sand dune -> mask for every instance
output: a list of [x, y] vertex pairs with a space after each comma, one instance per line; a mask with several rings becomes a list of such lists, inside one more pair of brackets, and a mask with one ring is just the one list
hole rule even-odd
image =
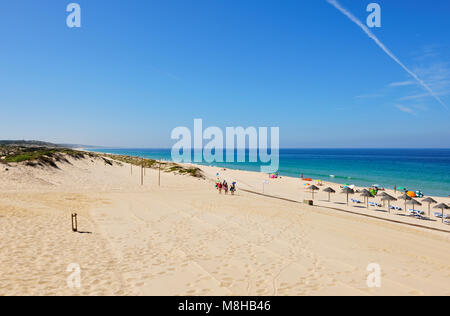
[[[0, 295], [450, 295], [450, 234], [344, 213], [328, 208], [324, 193], [318, 193], [318, 208], [269, 198], [241, 191], [235, 196], [219, 195], [209, 180], [199, 180], [192, 177], [163, 173], [161, 187], [157, 187], [157, 171], [147, 169], [144, 186], [140, 186], [140, 176], [137, 170], [130, 176], [130, 165], [107, 165], [96, 159], [73, 161], [56, 169], [35, 169], [28, 167], [14, 167], [0, 172]], [[202, 167], [209, 178], [214, 178], [217, 172], [229, 181], [236, 180], [241, 187], [261, 192], [262, 181], [268, 176], [241, 171], [223, 171], [210, 167]], [[303, 192], [298, 179], [285, 178], [272, 181], [265, 188], [266, 193], [298, 200], [308, 196], [308, 192]], [[367, 268], [370, 263], [378, 263], [383, 271], [381, 288], [367, 288]], [[69, 288], [66, 281], [70, 273], [65, 270], [72, 262], [81, 266], [81, 288]], [[358, 212], [413, 222], [417, 220], [370, 210], [352, 208]], [[78, 213], [82, 234], [71, 232], [70, 215], [73, 211]], [[345, 196], [335, 195], [334, 202], [343, 203]], [[431, 222], [424, 225], [446, 228], [441, 223]], [[341, 204], [332, 203], [332, 207], [347, 208]]]

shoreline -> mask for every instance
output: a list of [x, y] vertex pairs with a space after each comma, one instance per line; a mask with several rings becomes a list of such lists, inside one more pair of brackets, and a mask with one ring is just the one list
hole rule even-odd
[[[281, 176], [277, 179], [270, 179], [268, 174], [260, 172], [235, 168], [227, 168], [216, 166], [206, 165], [195, 163], [176, 163], [184, 167], [193, 167], [201, 169], [205, 174], [207, 180], [213, 183], [216, 178], [216, 173], [219, 173], [219, 178], [224, 178], [228, 176], [228, 182], [237, 181], [237, 190], [241, 188], [250, 193], [283, 200], [288, 200], [292, 202], [300, 203], [311, 198], [311, 193], [305, 188], [305, 184], [317, 185], [318, 180], [306, 181], [300, 178], [296, 178], [289, 176]], [[392, 223], [414, 227], [421, 229], [429, 229], [441, 232], [450, 233], [450, 225], [440, 222], [440, 218], [435, 218], [434, 213], [440, 213], [440, 210], [433, 209], [431, 204], [430, 214], [428, 216], [428, 206], [415, 207], [415, 210], [419, 210], [424, 212], [422, 219], [418, 219], [407, 212], [412, 206], [407, 205], [405, 210], [404, 201], [399, 200], [395, 202], [391, 202], [390, 206], [396, 206], [403, 209], [399, 211], [392, 210], [388, 213], [386, 207], [372, 207], [366, 208], [364, 201], [359, 195], [358, 192], [348, 198], [351, 199], [359, 200], [362, 202], [357, 204], [351, 202], [347, 205], [341, 202], [328, 202], [322, 199], [314, 201], [314, 206], [340, 211], [355, 215], [368, 217], [373, 219], [387, 221]], [[278, 190], [272, 190], [273, 195], [263, 191], [262, 187], [255, 178], [261, 181], [268, 181], [267, 185], [276, 184], [285, 178], [289, 184], [289, 189], [285, 192]], [[339, 190], [345, 185], [342, 183], [320, 180], [321, 183], [320, 188], [322, 190], [327, 187], [333, 188], [336, 192], [337, 200], [343, 200]], [[420, 202], [423, 198], [430, 197], [441, 203], [450, 204], [450, 197], [428, 196], [421, 198], [414, 198]], [[396, 198], [402, 194], [401, 190], [395, 193], [393, 189], [386, 189], [382, 191]], [[371, 201], [382, 205], [379, 195]], [[354, 186], [355, 191], [369, 188], [361, 186]], [[124, 156], [118, 154], [102, 152], [94, 152], [97, 154], [106, 154]], [[450, 215], [450, 209], [448, 212], [444, 211], [444, 215]], [[288, 189], [284, 184], [282, 189]], [[319, 190], [316, 194], [322, 195]], [[220, 173], [225, 170], [225, 175]], [[250, 182], [247, 178], [253, 178]], [[150, 158], [143, 158], [148, 159], [155, 160]]]
[[[380, 176], [373, 174], [366, 176], [363, 169], [362, 171], [360, 163], [356, 168], [341, 170], [337, 166], [337, 169], [331, 166], [328, 171], [320, 170], [309, 170], [307, 166], [304, 167], [305, 178], [320, 179], [329, 183], [342, 184], [346, 183], [350, 184], [354, 184], [359, 187], [369, 187], [374, 184], [380, 184], [390, 189], [396, 187], [405, 187], [413, 191], [420, 191], [429, 196], [433, 196], [445, 198], [450, 196], [449, 177], [445, 175], [445, 170], [440, 170], [443, 172], [441, 181], [435, 176], [429, 179], [426, 175], [421, 175], [416, 166], [409, 171], [413, 176], [411, 181], [407, 180], [404, 175], [395, 172], [391, 173], [383, 167], [378, 168], [381, 172]], [[219, 168], [226, 168], [236, 170], [256, 172], [261, 172], [255, 165], [218, 163], [211, 164], [205, 163], [189, 162], [190, 164], [202, 166], [213, 166]], [[160, 158], [155, 155], [167, 156], [168, 152], [163, 152], [155, 154], [153, 150], [157, 151], [160, 149], [136, 149], [131, 155], [138, 157], [148, 157], [147, 159], [159, 160]], [[285, 167], [280, 166], [279, 175], [287, 177], [299, 178], [303, 168], [297, 167], [293, 168], [285, 166]], [[130, 155], [125, 148], [123, 153], [120, 149], [109, 151], [101, 151], [105, 149], [100, 149], [94, 153], [108, 153], [120, 155]], [[326, 158], [317, 158], [320, 161], [319, 166], [324, 163], [327, 156], [323, 156]], [[280, 159], [280, 164], [285, 159], [290, 159], [282, 155]], [[171, 159], [167, 157], [162, 161], [171, 162]], [[381, 155], [381, 162], [385, 164], [385, 159]], [[394, 153], [393, 156], [399, 155], [402, 158], [403, 152], [399, 154]], [[285, 161], [285, 163], [292, 164], [292, 161]], [[410, 149], [413, 150], [426, 150], [424, 149]], [[285, 149], [289, 151], [295, 149]], [[312, 158], [309, 160], [315, 160], [316, 158]], [[371, 153], [368, 154], [370, 159]], [[326, 153], [328, 149], [324, 149]], [[363, 159], [362, 163], [366, 163]]]
[[[294, 201], [301, 204], [311, 193], [306, 188], [305, 184], [318, 185], [317, 181], [321, 181], [320, 190], [315, 194], [324, 195], [319, 192], [327, 187], [331, 187], [336, 191], [336, 195], [340, 195], [340, 190], [344, 185], [343, 183], [321, 180], [304, 181], [300, 178], [296, 178], [289, 176], [281, 176], [277, 179], [270, 179], [268, 174], [256, 171], [247, 170], [236, 168], [227, 168], [216, 166], [193, 163], [176, 163], [185, 167], [195, 167], [200, 169], [205, 173], [207, 180], [212, 181], [216, 179], [215, 175], [219, 172], [219, 178], [229, 176], [228, 182], [237, 181], [237, 189], [241, 188], [251, 193], [261, 194], [270, 197]], [[413, 209], [424, 212], [423, 219], [414, 218], [411, 214], [407, 212], [412, 206], [406, 204], [406, 210], [404, 201], [399, 200], [391, 203], [390, 205], [402, 208], [401, 212], [393, 210], [386, 214], [382, 214], [388, 209], [385, 207], [378, 207], [366, 208], [364, 201], [359, 195], [359, 193], [356, 193], [348, 198], [362, 201], [358, 204], [350, 202], [347, 206], [340, 202], [337, 204], [323, 200], [315, 201], [315, 206], [324, 207], [354, 214], [371, 217], [377, 219], [389, 221], [393, 223], [404, 224], [421, 228], [430, 229], [445, 232], [450, 232], [450, 225], [440, 222], [441, 219], [434, 216], [434, 213], [442, 213], [437, 209], [433, 209], [432, 203], [430, 211], [428, 215], [428, 206], [424, 204]], [[256, 178], [262, 181], [268, 181], [267, 185], [276, 184], [285, 178], [291, 187], [285, 193], [281, 190], [272, 190], [274, 194], [268, 194], [262, 191], [267, 189], [257, 182]], [[420, 198], [413, 198], [420, 202], [423, 198], [430, 197], [440, 203], [444, 203], [450, 206], [450, 197], [444, 197], [429, 195]], [[396, 198], [403, 194], [401, 190], [396, 192], [392, 189], [385, 189], [379, 192], [384, 192]], [[371, 202], [379, 203], [380, 205], [384, 204], [377, 195]], [[355, 191], [369, 188], [361, 186], [354, 186]], [[450, 215], [450, 210], [444, 211], [444, 215]], [[223, 170], [227, 171], [225, 175], [220, 174]], [[250, 181], [244, 178], [254, 178]], [[100, 151], [94, 153], [102, 154]], [[244, 179], [242, 182], [237, 179]], [[282, 189], [287, 189], [286, 185]], [[293, 191], [297, 189], [297, 194]], [[109, 153], [113, 155], [119, 154]]]
[[[216, 171], [221, 179], [225, 179], [229, 184], [233, 181], [237, 181], [237, 189], [242, 188], [260, 194], [282, 199], [292, 200], [301, 204], [305, 200], [310, 200], [312, 196], [311, 192], [307, 190], [305, 184], [308, 183], [318, 185], [313, 181], [303, 181], [298, 178], [288, 177], [284, 176], [277, 179], [270, 179], [268, 175], [263, 173], [244, 170], [239, 170], [213, 167], [190, 163], [181, 165], [194, 166], [200, 168], [207, 176], [209, 180], [214, 181]], [[319, 191], [315, 193], [314, 205], [317, 207], [324, 207], [330, 209], [339, 209], [343, 211], [349, 211], [353, 213], [389, 221], [407, 224], [420, 225], [426, 228], [431, 228], [450, 232], [450, 226], [440, 222], [442, 220], [434, 217], [434, 213], [440, 213], [440, 210], [433, 209], [434, 204], [431, 205], [431, 215], [430, 220], [420, 220], [410, 216], [404, 211], [405, 204], [403, 200], [399, 200], [395, 202], [391, 202], [390, 206], [397, 206], [402, 208], [402, 211], [395, 211], [387, 212], [387, 207], [371, 207], [367, 208], [363, 198], [357, 193], [349, 196], [349, 199], [353, 198], [361, 201], [363, 203], [357, 204], [349, 202], [348, 207], [345, 202], [346, 195], [340, 193], [340, 188], [343, 184], [331, 182], [323, 181]], [[328, 195], [321, 191], [327, 187], [332, 187], [337, 193], [331, 196], [331, 202], [327, 201]], [[450, 204], [450, 198], [446, 197], [425, 196], [423, 197], [431, 197], [440, 203]], [[415, 209], [425, 212], [424, 217], [428, 217], [428, 203], [421, 206], [416, 206]], [[394, 190], [386, 189], [383, 191], [396, 198], [402, 194], [401, 192], [394, 193]], [[369, 201], [382, 204], [379, 196]], [[355, 190], [361, 190], [365, 188], [355, 186]], [[446, 210], [443, 214], [450, 215], [450, 210]], [[262, 185], [262, 181], [268, 181], [267, 184]], [[407, 210], [413, 206], [407, 205]], [[420, 201], [424, 198], [418, 198], [416, 200]]]

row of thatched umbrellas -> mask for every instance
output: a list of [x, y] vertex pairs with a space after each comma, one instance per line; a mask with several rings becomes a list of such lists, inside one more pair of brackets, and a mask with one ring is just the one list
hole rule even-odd
[[[391, 202], [399, 200], [405, 200], [405, 211], [408, 204], [413, 206], [414, 210], [416, 205], [421, 207], [422, 203], [414, 199], [405, 193], [397, 198], [394, 197], [384, 192], [380, 193], [381, 201], [388, 203], [388, 207], [389, 213], [391, 208]], [[432, 208], [436, 209], [440, 209], [442, 213], [442, 221], [444, 221], [444, 210], [450, 209], [448, 205], [444, 203], [439, 203], [432, 198], [429, 197], [422, 200], [423, 203], [428, 203], [428, 216], [431, 216], [431, 204], [438, 204]], [[360, 196], [364, 197], [366, 204], [368, 208], [369, 199], [374, 197], [368, 190], [364, 189], [360, 192]], [[346, 187], [340, 192], [347, 195], [347, 206], [349, 203], [349, 194], [355, 194], [354, 190], [348, 187]], [[337, 193], [332, 187], [328, 187], [322, 190], [328, 194], [328, 203], [331, 199], [331, 194]], [[315, 191], [319, 191], [321, 189], [314, 185], [313, 185], [308, 188], [312, 194], [312, 198], [314, 201], [314, 195]]]

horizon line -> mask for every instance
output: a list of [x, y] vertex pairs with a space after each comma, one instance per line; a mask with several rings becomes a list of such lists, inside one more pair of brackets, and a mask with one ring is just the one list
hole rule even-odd
[[[325, 147], [279, 147], [278, 150], [295, 149], [353, 149], [351, 150], [358, 149], [450, 149], [450, 147], [329, 147], [323, 146]], [[105, 146], [88, 146], [92, 149], [129, 149], [127, 150], [136, 149], [148, 149], [169, 150], [173, 149], [170, 147], [125, 147], [117, 146], [119, 147], [113, 146], [109, 147]], [[236, 150], [243, 149], [247, 150], [251, 149], [253, 150], [257, 150], [260, 148], [251, 148], [248, 147], [244, 148], [231, 148]], [[191, 150], [202, 150], [205, 148], [191, 148]], [[229, 148], [219, 148], [218, 149], [226, 150]], [[79, 147], [85, 149], [90, 149], [83, 147]]]

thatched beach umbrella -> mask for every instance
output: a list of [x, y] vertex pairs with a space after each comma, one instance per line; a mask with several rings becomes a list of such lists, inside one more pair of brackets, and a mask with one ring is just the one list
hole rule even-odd
[[436, 209], [441, 209], [442, 213], [442, 222], [444, 222], [444, 209], [450, 209], [450, 207], [443, 203], [441, 203], [433, 207]]
[[429, 197], [424, 199], [423, 198], [422, 202], [427, 203], [428, 203], [428, 215], [430, 218], [431, 214], [431, 204], [435, 204], [438, 202], [433, 199], [434, 198]]
[[412, 198], [405, 193], [405, 194], [402, 195], [398, 197], [398, 199], [403, 200], [405, 200], [405, 212], [407, 208], [407, 201], [410, 201]]
[[319, 191], [320, 190], [317, 186], [313, 185], [308, 188], [311, 192], [312, 194], [312, 198], [314, 201], [314, 193], [315, 191]]
[[347, 198], [347, 205], [349, 204], [348, 202], [349, 194], [353, 194], [355, 193], [354, 190], [348, 187], [345, 187], [342, 191], [342, 193], [346, 194]]
[[369, 198], [373, 198], [373, 195], [367, 190], [363, 190], [361, 194], [359, 195], [363, 197], [364, 197], [366, 204], [367, 209], [369, 207], [368, 204]]
[[[377, 195], [380, 196], [382, 198], [386, 196], [391, 196], [385, 192], [381, 192], [381, 193]], [[383, 202], [383, 207], [385, 205], [385, 201], [387, 201], [382, 199], [381, 201]]]
[[409, 204], [413, 205], [413, 210], [415, 209], [415, 205], [421, 206], [422, 204], [418, 201], [414, 199], [412, 199], [408, 201], [407, 204]]
[[386, 201], [388, 202], [388, 210], [390, 214], [390, 204], [392, 201], [396, 201], [398, 200], [394, 197], [393, 197], [386, 193], [384, 193], [383, 197], [381, 199], [383, 202]]
[[328, 187], [323, 190], [323, 191], [328, 193], [328, 202], [330, 202], [330, 198], [332, 192], [333, 194], [337, 192], [336, 191], [330, 187]]

